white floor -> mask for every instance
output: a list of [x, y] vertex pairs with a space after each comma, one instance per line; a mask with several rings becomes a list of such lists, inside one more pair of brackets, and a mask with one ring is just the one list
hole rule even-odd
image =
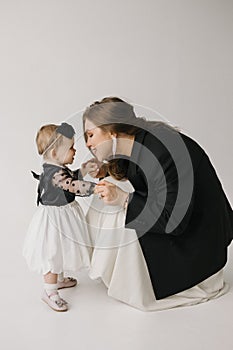
[[[187, 350], [233, 350], [233, 288], [225, 295], [218, 299], [192, 307], [186, 307], [165, 311], [144, 313], [107, 296], [106, 289], [102, 283], [90, 280], [84, 270], [79, 276], [80, 285], [74, 288], [61, 291], [62, 296], [70, 303], [70, 310], [66, 313], [56, 313], [40, 300], [41, 286], [41, 277], [29, 272], [21, 255], [21, 248], [19, 236], [14, 242], [11, 237], [11, 253], [6, 249], [2, 249], [1, 257], [4, 261], [5, 270], [1, 270], [1, 279], [0, 348], [4, 350], [19, 350], [23, 349], [44, 350], [62, 349], [97, 350], [149, 349], [168, 350], [172, 349]], [[231, 245], [228, 263], [225, 270], [225, 280], [233, 286], [233, 249]]]

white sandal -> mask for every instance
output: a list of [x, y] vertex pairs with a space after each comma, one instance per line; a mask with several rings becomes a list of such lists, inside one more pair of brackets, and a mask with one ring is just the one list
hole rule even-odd
[[59, 312], [63, 312], [68, 310], [67, 302], [63, 299], [62, 299], [57, 291], [52, 292], [49, 296], [45, 290], [44, 291], [42, 296], [42, 300], [46, 303], [54, 310]]
[[71, 277], [67, 277], [62, 281], [58, 281], [57, 284], [57, 289], [70, 288], [76, 286], [78, 282], [77, 281], [77, 280]]

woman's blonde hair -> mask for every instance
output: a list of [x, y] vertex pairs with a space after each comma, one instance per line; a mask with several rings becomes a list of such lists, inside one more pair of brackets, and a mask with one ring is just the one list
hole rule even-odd
[[49, 124], [41, 127], [37, 134], [36, 139], [37, 148], [40, 155], [45, 155], [48, 150], [49, 150], [51, 146], [58, 146], [62, 140], [62, 135], [56, 132], [58, 125], [53, 124]]

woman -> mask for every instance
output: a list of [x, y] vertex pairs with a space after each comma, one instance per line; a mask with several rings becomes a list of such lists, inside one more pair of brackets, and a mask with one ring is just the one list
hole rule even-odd
[[[212, 164], [203, 149], [189, 137], [161, 122], [151, 122], [137, 118], [131, 105], [116, 97], [108, 97], [92, 105], [84, 111], [83, 120], [87, 147], [103, 165], [98, 176], [110, 175], [117, 180], [129, 179], [135, 191], [130, 193], [105, 180], [101, 181], [96, 190], [105, 204], [126, 209], [124, 232], [129, 244], [102, 252], [98, 247], [94, 250], [91, 277], [101, 277], [109, 288], [108, 294], [142, 310], [158, 310], [177, 306], [199, 303], [221, 295], [226, 291], [222, 273], [227, 260], [227, 248], [233, 238], [233, 213]], [[92, 212], [86, 216], [92, 225]], [[100, 273], [93, 273], [97, 269]], [[96, 251], [99, 257], [95, 258]]]

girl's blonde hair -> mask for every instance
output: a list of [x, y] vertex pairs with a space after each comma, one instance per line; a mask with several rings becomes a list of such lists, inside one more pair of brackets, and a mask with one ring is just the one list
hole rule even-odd
[[36, 139], [37, 148], [40, 155], [45, 155], [48, 150], [49, 150], [51, 146], [59, 146], [62, 140], [62, 135], [56, 132], [56, 131], [59, 126], [54, 124], [49, 124], [41, 127], [37, 134]]

